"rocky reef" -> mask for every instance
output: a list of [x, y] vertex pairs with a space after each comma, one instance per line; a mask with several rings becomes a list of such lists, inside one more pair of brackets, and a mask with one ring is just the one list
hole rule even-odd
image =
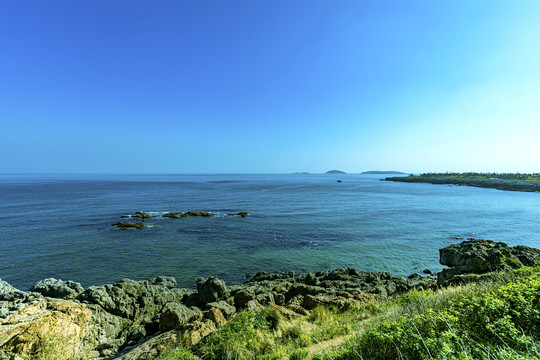
[[387, 298], [415, 289], [433, 289], [451, 284], [473, 281], [497, 271], [540, 264], [540, 250], [523, 246], [509, 247], [505, 244], [487, 240], [470, 239], [440, 250], [440, 262], [450, 267], [437, 274], [425, 270], [424, 275], [414, 274], [406, 278], [393, 276], [385, 272], [366, 272], [348, 268], [297, 274], [290, 272], [260, 272], [242, 284], [228, 286], [224, 281], [215, 277], [196, 279], [196, 289], [178, 289], [173, 277], [159, 277], [142, 281], [125, 279], [113, 284], [84, 288], [76, 282], [52, 279], [41, 280], [25, 293], [0, 280], [0, 359], [96, 359], [100, 358], [143, 359], [155, 357], [179, 345], [190, 347], [221, 327], [240, 311], [266, 306], [270, 306], [287, 318], [306, 316], [319, 305], [343, 306], [346, 302], [363, 303], [374, 298]]
[[[211, 212], [196, 211], [178, 212], [166, 212], [161, 215], [157, 216], [144, 212], [138, 211], [134, 213], [122, 216], [122, 218], [133, 219], [139, 219], [144, 222], [120, 222], [110, 225], [122, 230], [136, 229], [139, 230], [145, 229], [147, 226], [145, 222], [146, 220], [155, 218], [157, 217], [173, 219], [178, 219], [192, 217], [212, 217], [217, 215]], [[227, 214], [227, 216], [233, 216], [240, 217], [244, 218], [250, 216], [250, 212], [240, 211], [241, 212]]]
[[117, 228], [122, 230], [135, 229], [141, 230], [145, 228], [146, 227], [145, 223], [141, 222], [121, 222], [113, 224], [110, 226], [116, 226]]

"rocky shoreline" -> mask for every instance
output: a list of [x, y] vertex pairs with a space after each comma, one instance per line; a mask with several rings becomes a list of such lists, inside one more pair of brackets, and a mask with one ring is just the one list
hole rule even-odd
[[423, 275], [413, 274], [406, 278], [393, 276], [385, 272], [364, 272], [349, 268], [298, 274], [291, 272], [260, 272], [242, 284], [230, 285], [215, 277], [196, 279], [196, 289], [177, 288], [173, 277], [159, 277], [142, 281], [125, 279], [113, 284], [84, 288], [76, 282], [53, 279], [42, 280], [26, 291], [21, 291], [0, 280], [0, 360], [29, 359], [44, 359], [44, 354], [55, 359], [145, 359], [155, 357], [179, 345], [192, 348], [203, 338], [220, 328], [239, 312], [264, 306], [271, 306], [287, 318], [302, 317], [318, 306], [342, 306], [348, 302], [362, 303], [374, 298], [388, 298], [415, 289], [433, 289], [450, 285], [475, 281], [490, 276], [493, 272], [540, 264], [540, 250], [523, 246], [512, 247], [488, 240], [468, 239], [440, 250], [440, 263], [449, 267], [436, 275], [425, 269]]
[[491, 188], [500, 190], [530, 192], [540, 192], [540, 182], [533, 182], [521, 180], [482, 179], [441, 177], [433, 177], [421, 175], [423, 176], [388, 177], [383, 180], [388, 181], [414, 183], [425, 183], [446, 185], [467, 186], [486, 188]]

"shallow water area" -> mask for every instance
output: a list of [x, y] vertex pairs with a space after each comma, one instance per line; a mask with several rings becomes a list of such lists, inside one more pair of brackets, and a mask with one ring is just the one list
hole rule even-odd
[[[262, 271], [315, 271], [347, 266], [361, 270], [388, 271], [396, 275], [405, 275], [425, 269], [439, 271], [438, 249], [468, 237], [484, 238], [516, 245], [540, 246], [540, 194], [513, 192], [467, 187], [400, 183], [380, 181], [385, 175], [328, 174], [236, 175], [113, 175], [106, 174], [9, 175], [0, 175], [0, 237], [2, 252], [0, 278], [23, 290], [44, 278], [52, 277], [77, 281], [87, 286], [114, 282], [123, 278], [144, 279], [161, 275], [174, 276], [181, 287], [195, 287], [195, 277], [216, 275], [231, 283], [241, 283], [247, 275]], [[150, 212], [155, 218], [145, 220], [146, 228], [142, 230], [120, 230], [109, 225], [123, 221], [143, 221], [139, 219], [121, 219], [137, 211]], [[202, 211], [217, 213], [214, 217], [162, 218], [161, 213], [170, 212]], [[248, 217], [228, 216], [241, 211], [250, 212]]]

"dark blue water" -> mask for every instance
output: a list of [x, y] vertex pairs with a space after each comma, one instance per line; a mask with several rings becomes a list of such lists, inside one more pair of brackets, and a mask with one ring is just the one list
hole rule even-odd
[[[43, 278], [53, 277], [78, 281], [87, 286], [114, 282], [122, 278], [143, 279], [160, 275], [176, 276], [180, 286], [193, 287], [196, 276], [216, 275], [231, 283], [244, 281], [245, 275], [263, 271], [314, 271], [349, 266], [362, 270], [387, 271], [397, 275], [405, 275], [427, 268], [438, 272], [438, 249], [458, 241], [454, 237], [474, 237], [540, 247], [540, 193], [512, 192], [466, 187], [384, 182], [376, 175], [286, 175], [0, 175], [0, 278], [24, 290]], [[147, 221], [148, 229], [123, 231], [109, 225], [122, 220], [120, 216], [138, 211], [162, 213], [169, 211], [209, 211], [219, 214], [214, 217], [195, 217], [179, 219], [154, 218]], [[230, 217], [225, 214], [247, 210], [252, 215], [246, 218]]]

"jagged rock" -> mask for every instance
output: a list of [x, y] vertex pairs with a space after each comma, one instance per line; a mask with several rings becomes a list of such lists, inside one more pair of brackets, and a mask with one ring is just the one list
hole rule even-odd
[[309, 285], [318, 286], [320, 285], [320, 280], [316, 277], [314, 273], [308, 273], [307, 275], [306, 273], [305, 281], [304, 279], [305, 284]]
[[182, 333], [181, 343], [186, 347], [189, 348], [194, 346], [206, 336], [217, 330], [220, 327], [226, 324], [226, 320], [220, 310], [213, 307], [212, 309], [199, 313], [192, 317], [189, 322], [181, 326], [178, 331]]
[[256, 296], [256, 300], [261, 304], [266, 305], [270, 303], [275, 303], [274, 294], [271, 292], [264, 292], [266, 293], [261, 293]]
[[165, 307], [160, 315], [159, 320], [159, 325], [160, 331], [164, 332], [178, 328], [181, 325], [187, 322], [196, 312], [186, 306], [182, 304], [174, 303], [168, 303]]
[[251, 310], [256, 309], [261, 307], [261, 303], [260, 305], [256, 300], [249, 300], [245, 306], [246, 309]]
[[289, 319], [293, 319], [302, 317], [303, 316], [283, 306], [272, 303], [268, 305], [270, 306], [278, 311], [284, 318]]
[[158, 276], [158, 277], [148, 280], [150, 284], [155, 285], [164, 286], [170, 289], [172, 289], [176, 288], [177, 284], [177, 280], [173, 277], [163, 276]]
[[80, 283], [72, 281], [64, 281], [57, 279], [53, 278], [49, 278], [40, 281], [31, 287], [28, 291], [36, 292], [48, 297], [66, 299], [73, 299], [85, 290]]
[[113, 224], [110, 226], [115, 226], [119, 229], [123, 230], [132, 229], [138, 229], [140, 230], [145, 228], [145, 224], [141, 222], [121, 222]]
[[295, 283], [297, 284], [293, 284], [286, 294], [286, 299], [291, 299], [297, 296], [297, 295], [301, 295], [303, 296], [307, 294], [314, 295], [328, 292], [325, 288], [317, 286], [303, 284], [301, 283]]
[[8, 283], [0, 279], [0, 301], [9, 301], [7, 302], [13, 301], [17, 299], [23, 299], [27, 296], [23, 291], [19, 290], [12, 286]]
[[211, 277], [205, 280], [202, 278], [197, 278], [197, 288], [198, 296], [200, 303], [205, 304], [218, 301], [225, 299], [229, 296], [229, 293], [226, 286], [224, 281], [219, 279], [216, 277]]
[[[192, 290], [172, 288], [177, 282], [172, 278], [161, 277], [144, 281], [135, 281], [126, 279], [114, 284], [90, 287], [77, 297], [78, 300], [88, 304], [96, 309], [93, 322], [97, 326], [93, 326], [93, 333], [97, 343], [96, 347], [102, 356], [110, 355], [132, 342], [143, 333], [142, 328], [136, 328], [132, 326], [143, 326], [145, 335], [154, 335], [159, 329], [159, 315], [167, 303], [181, 303], [193, 292]], [[134, 328], [126, 330], [130, 326]]]
[[89, 303], [94, 303], [99, 305], [106, 311], [112, 314], [131, 320], [135, 320], [142, 323], [149, 323], [160, 312], [167, 303], [171, 302], [182, 303], [185, 296], [192, 292], [191, 290], [171, 288], [169, 282], [164, 285], [154, 285], [154, 283], [163, 283], [163, 281], [155, 279], [148, 281], [137, 281], [125, 279], [117, 283], [98, 286], [90, 287], [77, 297], [78, 300]]
[[267, 280], [289, 280], [293, 278], [294, 278], [295, 273], [293, 272], [274, 272], [270, 273], [264, 272], [258, 272], [253, 278], [247, 281], [247, 283], [252, 282], [259, 282]]
[[227, 301], [222, 300], [215, 302], [207, 303], [206, 306], [208, 309], [214, 308], [218, 309], [228, 318], [236, 313], [236, 307], [232, 305], [227, 302]]
[[275, 304], [280, 305], [284, 305], [286, 300], [286, 298], [284, 294], [280, 293], [276, 293], [275, 292], [274, 297]]
[[126, 338], [121, 337], [120, 335], [133, 321], [108, 313], [100, 306], [96, 304], [87, 304], [87, 306], [92, 312], [92, 318], [87, 337], [91, 342], [95, 343], [96, 350], [103, 356], [108, 356], [114, 354], [126, 342]]
[[122, 332], [120, 336], [121, 338], [125, 338], [125, 342], [121, 345], [134, 345], [146, 336], [146, 329], [144, 325], [133, 325], [126, 328]]
[[506, 244], [501, 242], [496, 242], [489, 240], [469, 239], [458, 244], [454, 244], [440, 250], [440, 264], [450, 266], [438, 274], [438, 283], [442, 285], [453, 281], [453, 276], [472, 273], [481, 274], [493, 271], [507, 270], [517, 268], [524, 266], [532, 266], [540, 263], [540, 250], [523, 246], [510, 247]]
[[118, 360], [130, 360], [153, 359], [165, 354], [175, 348], [178, 344], [181, 334], [177, 331], [169, 331], [149, 339], [144, 342], [118, 358]]
[[0, 347], [7, 353], [13, 356], [19, 356], [25, 359], [33, 360], [44, 359], [56, 359], [60, 360], [85, 359], [91, 350], [91, 344], [84, 342], [89, 328], [92, 312], [84, 305], [65, 300], [44, 300], [27, 306], [22, 310], [11, 314], [4, 319], [0, 320]]
[[437, 276], [435, 275], [428, 275], [430, 276], [418, 277], [414, 277], [413, 279], [409, 279], [408, 283], [410, 287], [419, 290], [435, 289], [437, 286]]
[[287, 308], [302, 316], [306, 316], [309, 315], [309, 311], [298, 305], [287, 305], [286, 308]]
[[235, 293], [234, 298], [234, 303], [237, 308], [242, 308], [251, 300], [255, 299], [255, 295], [252, 290], [247, 289], [243, 289]]

